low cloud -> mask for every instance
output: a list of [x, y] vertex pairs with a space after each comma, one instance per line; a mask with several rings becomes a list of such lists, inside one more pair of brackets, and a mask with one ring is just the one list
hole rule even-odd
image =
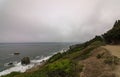
[[120, 19], [120, 4], [119, 6], [120, 0], [73, 0], [33, 0], [1, 0], [0, 3], [0, 42], [83, 42], [92, 38], [96, 35], [98, 35], [102, 34], [111, 28], [112, 28], [113, 24], [114, 24], [115, 20]]

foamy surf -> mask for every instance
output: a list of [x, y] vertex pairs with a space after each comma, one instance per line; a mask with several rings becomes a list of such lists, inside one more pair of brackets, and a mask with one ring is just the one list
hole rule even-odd
[[21, 72], [21, 73], [26, 71], [26, 70], [30, 69], [35, 66], [38, 65], [39, 65], [44, 61], [48, 60], [51, 56], [46, 56], [48, 57], [45, 57], [39, 60], [31, 60], [31, 63], [28, 65], [23, 65], [25, 66], [21, 65], [21, 63], [20, 62], [15, 65], [13, 66], [15, 67], [12, 67], [1, 72], [0, 71], [0, 76], [4, 75], [9, 74], [12, 72]]
[[[63, 49], [59, 51], [54, 53], [50, 56], [44, 57], [42, 55], [41, 59], [35, 60], [31, 60], [31, 63], [28, 65], [24, 65], [26, 66], [21, 65], [21, 63], [20, 62], [14, 65], [14, 67], [12, 67], [1, 72], [0, 71], [0, 76], [4, 75], [9, 74], [12, 72], [21, 72], [22, 73], [29, 69], [30, 69], [35, 66], [38, 65], [42, 64], [42, 62], [48, 60], [51, 56], [55, 54], [60, 53], [66, 52], [69, 48], [64, 48], [66, 49]], [[37, 57], [38, 59], [38, 56]]]

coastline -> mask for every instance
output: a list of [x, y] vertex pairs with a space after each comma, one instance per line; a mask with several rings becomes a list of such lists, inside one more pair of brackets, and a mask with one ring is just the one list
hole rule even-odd
[[31, 63], [28, 65], [24, 65], [26, 66], [21, 65], [21, 62], [20, 62], [15, 65], [13, 66], [15, 67], [12, 67], [1, 72], [0, 71], [0, 76], [6, 75], [11, 73], [12, 72], [21, 72], [22, 73], [27, 72], [31, 70], [36, 68], [37, 67], [42, 66], [49, 58], [58, 53], [62, 53], [67, 51], [69, 48], [63, 48], [63, 49], [57, 52], [56, 52], [49, 56], [41, 58], [42, 59], [35, 60], [31, 60]]
[[31, 63], [28, 65], [24, 65], [26, 66], [21, 65], [21, 63], [20, 62], [13, 67], [12, 67], [1, 72], [0, 71], [0, 76], [4, 75], [9, 74], [12, 72], [21, 72], [22, 73], [27, 71], [27, 70], [32, 68], [36, 66], [37, 65], [41, 65], [42, 63], [42, 61], [44, 61], [48, 60], [51, 56], [47, 56], [47, 57], [42, 58], [44, 59], [36, 60], [31, 60]]

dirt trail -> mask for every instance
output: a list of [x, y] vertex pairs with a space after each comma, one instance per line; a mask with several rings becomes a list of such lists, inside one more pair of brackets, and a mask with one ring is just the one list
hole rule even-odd
[[[118, 57], [119, 59], [120, 57], [120, 44], [119, 46], [117, 45], [106, 45], [108, 46], [103, 46], [104, 48], [108, 50], [111, 54]], [[117, 68], [116, 69], [115, 72], [117, 76], [118, 77], [120, 77], [120, 65], [119, 65], [115, 67]]]

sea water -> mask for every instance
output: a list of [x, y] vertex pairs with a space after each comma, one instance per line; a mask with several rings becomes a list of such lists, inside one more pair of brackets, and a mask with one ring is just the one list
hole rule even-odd
[[[24, 72], [28, 69], [32, 68], [35, 64], [39, 64], [42, 60], [46, 60], [48, 59], [54, 54], [60, 51], [68, 48], [72, 43], [1, 43], [0, 46], [0, 76], [3, 75], [8, 74], [14, 71], [20, 72]], [[25, 66], [21, 65], [21, 63], [20, 62], [23, 57], [27, 57], [26, 56], [30, 58], [31, 62], [29, 65]], [[19, 55], [15, 55], [13, 54], [17, 52], [17, 53], [21, 53]], [[9, 63], [13, 63], [12, 65], [8, 65]]]

